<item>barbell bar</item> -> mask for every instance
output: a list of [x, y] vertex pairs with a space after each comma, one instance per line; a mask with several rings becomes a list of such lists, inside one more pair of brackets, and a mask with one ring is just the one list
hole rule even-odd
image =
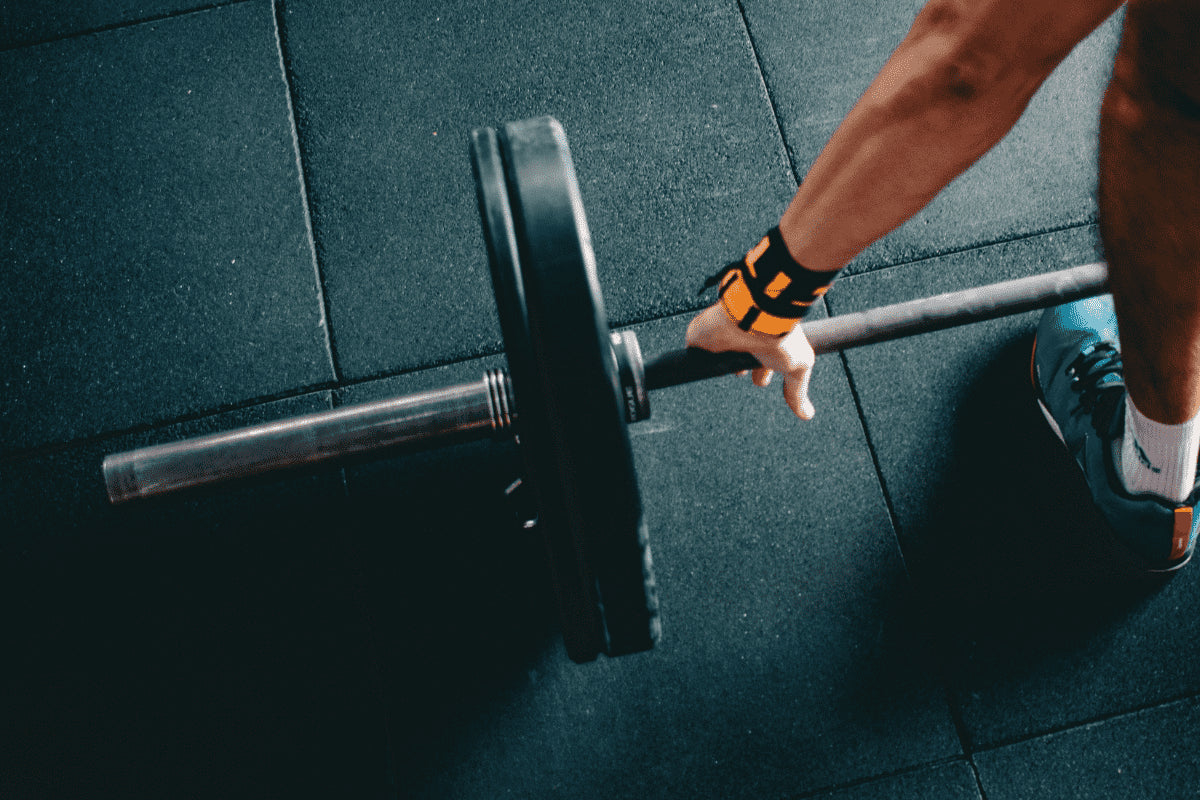
[[[517, 438], [537, 510], [536, 524], [545, 541], [569, 657], [578, 662], [649, 649], [660, 636], [657, 594], [626, 425], [650, 417], [649, 392], [761, 366], [751, 355], [682, 348], [644, 359], [635, 332], [608, 330], [586, 220], [565, 135], [555, 119], [543, 117], [472, 132], [471, 160], [509, 369], [490, 369], [477, 381], [109, 455], [101, 465], [110, 501], [120, 503], [292, 469], [369, 456], [389, 456], [488, 438]], [[1066, 303], [1106, 291], [1106, 265], [1097, 263], [802, 323], [817, 355]]]
[[[263, 475], [292, 468], [329, 463], [367, 454], [395, 455], [490, 438], [506, 439], [516, 435], [518, 415], [507, 369], [488, 370], [480, 380], [383, 400], [358, 404], [106, 456], [102, 465], [110, 501], [114, 504]], [[802, 323], [803, 330], [818, 355], [1039, 309], [1103, 293], [1108, 279], [1104, 263], [1095, 263]], [[761, 366], [751, 354], [735, 352], [713, 353], [694, 348], [678, 348], [644, 360], [634, 331], [613, 332], [613, 356], [622, 374], [620, 390], [628, 423], [650, 418], [647, 392], [732, 374]]]

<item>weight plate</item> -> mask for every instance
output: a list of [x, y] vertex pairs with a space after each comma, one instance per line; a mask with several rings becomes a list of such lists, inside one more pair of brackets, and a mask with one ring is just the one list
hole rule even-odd
[[472, 133], [470, 152], [498, 312], [513, 389], [517, 434], [526, 466], [525, 491], [530, 492], [539, 511], [536, 523], [542, 532], [563, 627], [564, 642], [569, 656], [576, 661], [593, 660], [604, 648], [603, 624], [596, 596], [588, 589], [589, 573], [581, 568], [571, 537], [562, 534], [565, 525], [544, 510], [543, 496], [548, 486], [539, 475], [542, 460], [534, 457], [534, 452], [544, 449], [548, 430], [547, 411], [537, 390], [539, 371], [529, 329], [516, 235], [496, 130], [482, 127]]
[[[565, 136], [558, 122], [549, 117], [508, 124], [499, 133], [486, 129], [475, 132], [472, 152], [500, 317], [509, 357], [522, 451], [536, 492], [539, 518], [561, 606], [568, 654], [575, 661], [591, 661], [600, 651], [612, 656], [651, 648], [660, 630], [649, 548], [617, 374], [587, 226]], [[503, 169], [504, 192], [497, 186], [496, 167]]]

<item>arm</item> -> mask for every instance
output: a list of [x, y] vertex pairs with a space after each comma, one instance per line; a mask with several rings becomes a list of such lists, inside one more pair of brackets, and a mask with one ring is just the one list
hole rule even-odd
[[[1002, 139], [1018, 120], [1035, 91], [1077, 44], [1122, 4], [1116, 0], [928, 0], [905, 37], [816, 159], [778, 225], [790, 257], [810, 270], [836, 272], [872, 243], [915, 215], [947, 185]], [[689, 326], [686, 344], [716, 352], [734, 350], [752, 353], [764, 367], [754, 371], [754, 383], [766, 387], [774, 371], [785, 373], [784, 396], [795, 415], [808, 420], [815, 412], [808, 398], [808, 385], [815, 356], [800, 327], [777, 339], [740, 331], [719, 302], [699, 314]]]
[[913, 216], [954, 179], [1002, 139], [1013, 126], [1042, 82], [1078, 43], [1121, 4], [1115, 0], [984, 0], [931, 0], [918, 15], [910, 31], [827, 143], [783, 216], [780, 227], [789, 251], [798, 262], [817, 270], [839, 270], [866, 247]]

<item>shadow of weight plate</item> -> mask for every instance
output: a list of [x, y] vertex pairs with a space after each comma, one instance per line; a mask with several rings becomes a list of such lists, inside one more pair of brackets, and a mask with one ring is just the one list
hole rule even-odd
[[576, 662], [593, 660], [600, 652], [612, 656], [650, 649], [661, 633], [649, 546], [625, 416], [625, 405], [600, 290], [591, 240], [565, 135], [558, 121], [545, 117], [476, 130], [472, 136], [471, 155], [501, 326], [506, 348], [517, 416], [516, 431], [538, 511], [537, 525], [544, 539], [561, 611], [567, 653]]

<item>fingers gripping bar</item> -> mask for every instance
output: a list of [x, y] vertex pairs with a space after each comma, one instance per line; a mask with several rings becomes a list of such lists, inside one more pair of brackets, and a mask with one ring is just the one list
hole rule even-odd
[[[803, 323], [803, 329], [817, 355], [1044, 308], [1104, 293], [1107, 286], [1107, 271], [1105, 263], [1093, 263], [1055, 272], [1002, 282]], [[747, 353], [716, 353], [691, 348], [668, 352], [645, 363], [645, 388], [654, 390], [733, 373], [762, 366]]]

